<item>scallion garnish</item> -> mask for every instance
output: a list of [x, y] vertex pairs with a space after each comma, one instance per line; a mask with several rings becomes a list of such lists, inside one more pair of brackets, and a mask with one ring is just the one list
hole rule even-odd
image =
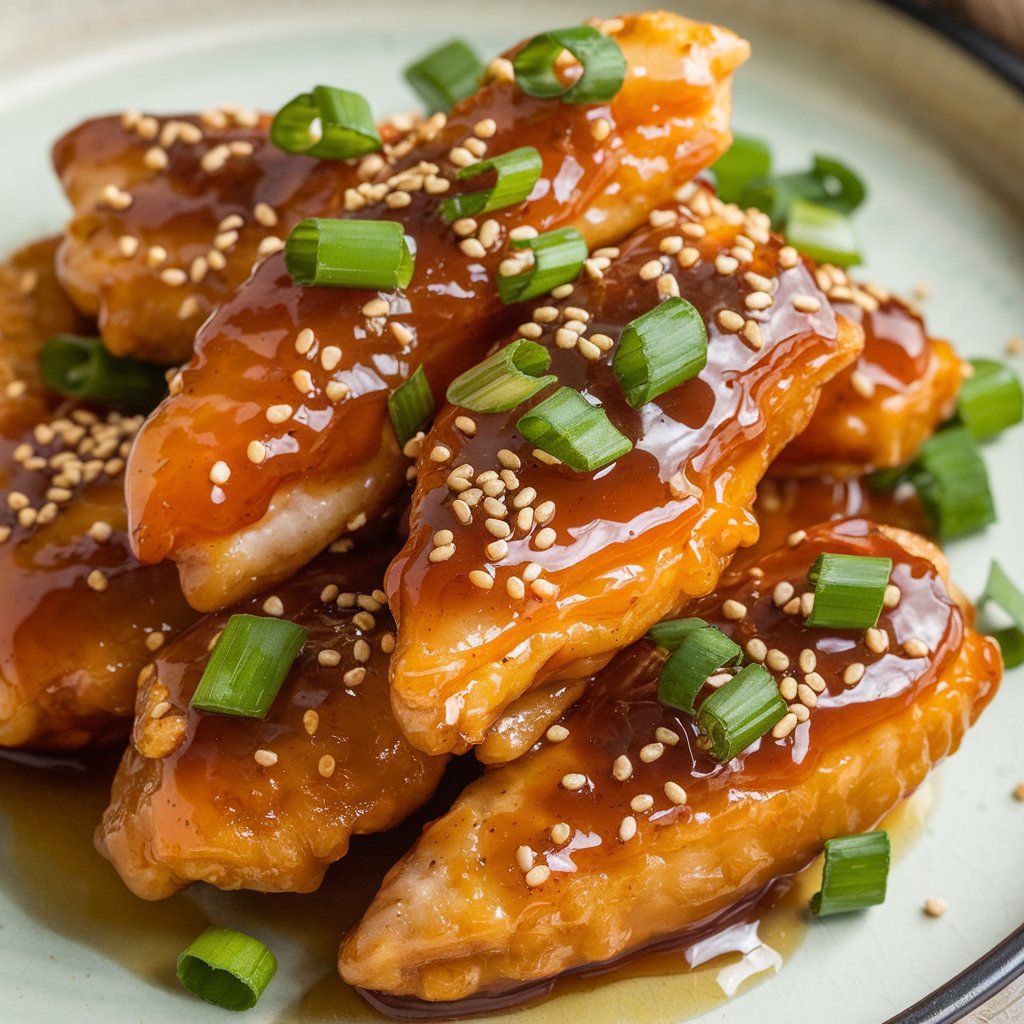
[[58, 393], [129, 413], [149, 413], [168, 394], [164, 367], [131, 358], [112, 356], [99, 338], [60, 334], [47, 339], [40, 353], [40, 369], [44, 385]]
[[715, 177], [716, 190], [720, 199], [728, 203], [741, 203], [746, 190], [752, 181], [767, 178], [770, 174], [772, 161], [771, 152], [767, 144], [758, 139], [736, 135], [730, 147], [711, 167]]
[[823, 205], [796, 198], [788, 206], [785, 231], [787, 241], [804, 254], [816, 260], [844, 267], [860, 262], [859, 239], [852, 223], [847, 214]]
[[665, 662], [659, 676], [658, 699], [662, 704], [679, 709], [691, 715], [695, 713], [695, 700], [709, 677], [724, 665], [734, 662], [742, 656], [741, 647], [714, 626], [706, 626], [689, 633]]
[[811, 910], [817, 917], [861, 909], [884, 903], [890, 860], [890, 842], [886, 831], [870, 833], [838, 837], [827, 840], [824, 845], [824, 864], [821, 890], [811, 898]]
[[484, 64], [472, 48], [464, 41], [455, 39], [433, 50], [404, 70], [404, 78], [422, 99], [429, 113], [446, 112], [457, 102], [475, 92], [484, 70]]
[[787, 714], [787, 706], [772, 675], [761, 664], [750, 664], [704, 700], [697, 711], [697, 723], [709, 741], [712, 754], [720, 761], [727, 762], [774, 727]]
[[369, 105], [361, 94], [326, 86], [316, 86], [312, 92], [301, 94], [281, 108], [275, 116], [270, 129], [270, 141], [285, 152], [330, 160], [343, 160], [381, 149], [381, 140]]
[[244, 614], [231, 615], [215, 646], [191, 701], [191, 706], [204, 713], [256, 718], [265, 717], [305, 641], [308, 630], [285, 619]]
[[[533, 38], [512, 60], [518, 86], [529, 96], [540, 98], [558, 98], [567, 103], [584, 104], [604, 102], [613, 98], [621, 88], [625, 78], [627, 65], [619, 45], [610, 37], [588, 25], [541, 33]], [[557, 61], [564, 50], [570, 52], [580, 64], [582, 71], [576, 80], [566, 84], [558, 74]]]
[[1002, 609], [1009, 617], [1014, 626], [996, 631], [992, 634], [999, 641], [1005, 666], [1012, 668], [1020, 664], [1024, 658], [1024, 593], [1012, 581], [998, 562], [993, 561], [990, 566], [989, 574], [984, 591], [978, 602], [979, 609], [990, 602]]
[[666, 621], [658, 623], [651, 627], [644, 638], [673, 653], [688, 635], [700, 629], [707, 627], [708, 623], [702, 619], [693, 617]]
[[601, 468], [628, 453], [633, 447], [632, 443], [614, 427], [603, 408], [592, 406], [578, 391], [562, 386], [552, 395], [532, 408], [519, 419], [516, 426], [520, 434], [538, 448], [555, 457], [577, 472], [587, 472]]
[[968, 429], [975, 440], [985, 440], [1021, 421], [1024, 410], [1024, 394], [1020, 380], [1012, 369], [1003, 363], [988, 359], [974, 359], [970, 361], [974, 374], [962, 382], [957, 402], [957, 411], [960, 422]]
[[240, 932], [225, 928], [209, 927], [181, 953], [177, 962], [177, 975], [180, 982], [189, 992], [210, 1003], [229, 1010], [244, 1011], [254, 1007], [277, 970], [277, 962], [272, 952], [261, 942]]
[[462, 168], [457, 174], [458, 180], [466, 180], [488, 172], [495, 172], [497, 177], [496, 183], [492, 188], [455, 196], [444, 200], [442, 204], [442, 214], [447, 222], [504, 208], [524, 201], [531, 193], [542, 171], [542, 160], [536, 147], [529, 146], [516, 149]]
[[563, 228], [541, 234], [533, 238], [513, 241], [512, 247], [518, 249], [528, 248], [532, 250], [534, 262], [529, 269], [519, 274], [498, 276], [497, 284], [502, 303], [509, 304], [525, 301], [540, 296], [561, 285], [571, 282], [578, 276], [588, 255], [587, 245], [582, 235], [574, 228]]
[[707, 335], [703, 319], [692, 304], [680, 297], [670, 297], [648, 312], [630, 322], [624, 329], [613, 356], [612, 367], [630, 406], [638, 408], [695, 376], [705, 367], [707, 358]]
[[813, 609], [806, 621], [807, 626], [858, 629], [869, 629], [877, 624], [892, 569], [892, 559], [881, 557], [822, 553], [808, 570], [808, 578], [815, 587]]
[[966, 427], [951, 427], [938, 432], [923, 445], [910, 468], [910, 476], [922, 505], [939, 535], [946, 539], [972, 532], [996, 521], [996, 513], [985, 464], [974, 440]]
[[448, 387], [446, 397], [449, 402], [476, 412], [489, 413], [509, 411], [557, 379], [554, 375], [540, 376], [550, 367], [551, 357], [548, 350], [532, 341], [518, 339], [459, 376]]
[[303, 285], [319, 285], [372, 289], [406, 288], [413, 275], [415, 258], [412, 240], [404, 234], [402, 225], [393, 221], [348, 220], [309, 218], [298, 223], [289, 234], [284, 251], [286, 268], [296, 282]]
[[431, 389], [424, 369], [421, 364], [409, 379], [388, 395], [389, 414], [399, 447], [403, 448], [408, 441], [428, 425], [434, 413], [435, 405]]

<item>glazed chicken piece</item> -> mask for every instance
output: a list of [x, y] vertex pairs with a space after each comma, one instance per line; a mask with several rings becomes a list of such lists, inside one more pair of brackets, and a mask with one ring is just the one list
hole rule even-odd
[[123, 459], [142, 418], [97, 413], [46, 392], [39, 377], [38, 354], [47, 334], [88, 329], [60, 290], [53, 272], [53, 240], [25, 249], [0, 271], [0, 664], [0, 747], [74, 748], [121, 737], [127, 732], [138, 672], [161, 640], [194, 619], [170, 566], [140, 566], [129, 551], [123, 490]]
[[[285, 153], [268, 141], [269, 117], [231, 107], [194, 115], [159, 117], [131, 112], [89, 120], [62, 137], [53, 149], [54, 167], [75, 210], [58, 257], [61, 280], [81, 310], [97, 318], [104, 343], [114, 353], [166, 364], [179, 364], [190, 358], [196, 331], [212, 310], [236, 290], [263, 257], [280, 249], [290, 228], [305, 216], [330, 215], [343, 207], [345, 189], [361, 184], [357, 162], [324, 162]], [[384, 124], [381, 138], [392, 143], [399, 139], [398, 128]]]
[[[753, 660], [764, 660], [793, 709], [778, 727], [731, 761], [718, 764], [705, 752], [693, 718], [657, 703], [657, 681], [662, 654], [645, 642], [626, 650], [594, 680], [580, 704], [563, 718], [563, 730], [518, 761], [492, 770], [467, 788], [448, 813], [429, 826], [410, 853], [392, 869], [365, 916], [340, 949], [340, 971], [347, 982], [370, 990], [371, 1003], [397, 1015], [445, 1017], [538, 996], [560, 972], [626, 957], [652, 943], [696, 928], [778, 879], [806, 868], [830, 837], [869, 830], [951, 752], [996, 691], [1002, 669], [997, 644], [970, 629], [968, 612], [951, 597], [942, 553], [918, 536], [853, 520], [809, 530], [805, 538], [762, 559], [756, 572], [730, 572], [716, 592], [687, 608], [734, 638]], [[821, 551], [892, 558], [892, 586], [875, 633], [807, 627], [799, 610], [808, 568]], [[780, 587], [796, 596], [796, 611], [775, 599]], [[744, 606], [742, 618], [722, 610], [727, 600]]]
[[[810, 419], [820, 388], [860, 351], [861, 331], [833, 313], [797, 253], [768, 231], [767, 216], [723, 204], [703, 189], [694, 189], [688, 203], [651, 215], [657, 225], [634, 234], [600, 279], [579, 286], [563, 302], [537, 306], [521, 333], [548, 347], [558, 380], [602, 404], [612, 423], [634, 444], [632, 451], [597, 472], [578, 473], [539, 454], [515, 428], [530, 402], [505, 413], [472, 416], [457, 406], [444, 409], [422, 444], [407, 543], [389, 570], [386, 588], [400, 627], [391, 680], [396, 713], [412, 742], [427, 751], [463, 750], [480, 742], [503, 709], [540, 681], [586, 677], [682, 602], [709, 592], [737, 548], [754, 543], [758, 530], [751, 512], [756, 486], [773, 458]], [[676, 292], [694, 304], [708, 330], [707, 366], [699, 375], [637, 410], [628, 405], [610, 366], [612, 344], [629, 322]]]
[[964, 366], [949, 343], [929, 336], [919, 312], [878, 286], [859, 287], [842, 269], [826, 265], [815, 271], [819, 282], [837, 312], [862, 325], [866, 343], [859, 359], [824, 389], [816, 412], [806, 430], [785, 449], [772, 468], [772, 475], [850, 477], [909, 463], [923, 443], [953, 414]]
[[[204, 618], [163, 652], [143, 673], [132, 740], [115, 780], [111, 803], [97, 832], [97, 844], [136, 895], [149, 899], [165, 897], [193, 881], [202, 880], [223, 888], [306, 892], [317, 888], [327, 867], [346, 854], [351, 834], [377, 832], [392, 827], [430, 798], [448, 759], [421, 754], [406, 743], [390, 710], [387, 681], [389, 653], [394, 643], [393, 625], [378, 586], [394, 548], [361, 548], [354, 555], [325, 554], [275, 591]], [[231, 613], [278, 614], [309, 629], [308, 639], [265, 720], [203, 714], [189, 707], [211, 647]]]
[[[447, 115], [430, 120], [431, 140], [366, 159], [363, 166], [377, 169], [366, 189], [346, 195], [348, 216], [398, 220], [416, 242], [416, 269], [408, 289], [390, 292], [294, 285], [280, 255], [271, 256], [199, 332], [195, 357], [140, 435], [129, 466], [128, 496], [134, 548], [146, 563], [170, 557], [178, 562], [185, 593], [198, 609], [216, 608], [292, 573], [342, 532], [370, 519], [402, 486], [407, 466], [398, 451], [386, 407], [387, 396], [422, 364], [437, 397], [453, 377], [483, 356], [495, 336], [520, 321], [523, 310], [502, 305], [494, 282], [515, 228], [542, 232], [575, 225], [594, 250], [621, 238], [727, 146], [730, 72], [747, 57], [748, 45], [728, 31], [656, 12], [600, 23], [621, 47], [630, 69], [616, 98], [586, 107], [527, 97], [514, 82], [507, 56], [492, 63], [489, 81]], [[447, 226], [439, 208], [462, 166], [524, 146], [536, 146], [545, 165], [530, 200], [480, 219]], [[598, 252], [591, 269], [598, 274], [604, 258]]]

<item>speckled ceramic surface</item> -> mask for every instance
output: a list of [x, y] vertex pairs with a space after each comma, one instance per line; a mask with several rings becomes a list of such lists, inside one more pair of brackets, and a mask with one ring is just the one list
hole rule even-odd
[[[815, 149], [845, 157], [866, 175], [871, 198], [860, 218], [871, 277], [898, 290], [928, 289], [925, 307], [935, 333], [952, 338], [965, 353], [1001, 356], [1009, 338], [1024, 331], [1024, 100], [942, 39], [867, 0], [707, 0], [686, 5], [685, 12], [722, 21], [752, 40], [755, 55], [737, 79], [736, 126], [772, 139], [781, 163], [799, 163]], [[131, 106], [161, 111], [187, 110], [230, 99], [270, 109], [316, 80], [367, 90], [381, 114], [411, 104], [397, 70], [432, 43], [458, 32], [490, 51], [537, 29], [613, 9], [604, 2], [520, 3], [492, 7], [470, 2], [384, 0], [371, 4], [306, 0], [286, 6], [262, 0], [70, 3], [53, 0], [4, 0], [0, 46], [0, 247], [6, 250], [57, 228], [67, 212], [48, 164], [48, 146], [61, 131], [83, 116]], [[145, 905], [119, 888], [109, 868], [91, 852], [88, 832], [104, 796], [84, 781], [49, 782], [27, 769], [0, 767], [0, 1020], [20, 1024], [127, 1022], [190, 1024], [227, 1018], [181, 992], [173, 978], [173, 958], [208, 919], [252, 929], [270, 940], [282, 961], [279, 976], [250, 1020], [258, 1023], [371, 1019], [333, 974], [332, 951], [339, 932], [346, 874], [364, 871], [368, 858], [340, 864], [326, 893], [298, 900], [300, 924], [288, 897], [226, 897], [202, 892], [159, 906]], [[716, 975], [689, 989], [658, 979], [635, 979], [563, 1000], [516, 1018], [523, 1024], [576, 1013], [598, 1023], [626, 1020], [670, 1024], [702, 1012], [715, 1022], [874, 1024], [908, 1005], [967, 965], [1024, 920], [1024, 888], [1020, 872], [1024, 809], [1010, 794], [1024, 778], [1024, 672], [1010, 673], [996, 702], [917, 805], [932, 801], [922, 836], [893, 868], [888, 903], [866, 915], [814, 924], [787, 955], [779, 974], [725, 1002]], [[968, 594], [977, 594], [996, 552], [1016, 577], [1024, 580], [1022, 428], [986, 448], [1002, 520], [983, 535], [955, 544], [950, 551], [955, 577]], [[932, 894], [949, 902], [944, 919], [927, 919], [920, 906]]]

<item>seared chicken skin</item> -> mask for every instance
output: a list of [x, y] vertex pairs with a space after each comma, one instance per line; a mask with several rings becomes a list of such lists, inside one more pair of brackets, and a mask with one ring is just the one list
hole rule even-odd
[[[345, 855], [352, 834], [382, 831], [395, 825], [431, 797], [448, 759], [421, 754], [405, 741], [390, 709], [386, 674], [394, 641], [393, 624], [378, 587], [392, 549], [362, 547], [354, 555], [325, 554], [275, 591], [204, 618], [162, 653], [142, 674], [133, 736], [114, 783], [112, 801], [97, 832], [97, 844], [136, 895], [149, 899], [165, 897], [199, 879], [224, 888], [306, 892], [317, 888], [327, 867]], [[278, 614], [309, 629], [308, 639], [265, 720], [202, 714], [189, 706], [216, 637], [232, 613]]]
[[[527, 97], [514, 82], [507, 57], [492, 63], [489, 79], [478, 92], [429, 122], [431, 139], [366, 159], [368, 188], [346, 196], [347, 216], [398, 220], [416, 242], [416, 269], [409, 287], [397, 293], [294, 285], [280, 255], [272, 255], [199, 332], [195, 357], [140, 435], [129, 466], [128, 493], [133, 543], [141, 560], [176, 559], [188, 599], [201, 610], [217, 607], [290, 574], [341, 533], [371, 518], [399, 490], [407, 468], [397, 449], [386, 406], [387, 395], [423, 364], [435, 393], [484, 354], [495, 336], [521, 320], [523, 311], [501, 304], [495, 281], [515, 228], [540, 231], [577, 226], [593, 250], [617, 241], [727, 146], [730, 72], [747, 57], [748, 45], [728, 31], [656, 12], [600, 24], [619, 44], [629, 66], [621, 91], [608, 103], [583, 106]], [[535, 146], [543, 159], [543, 172], [528, 202], [448, 227], [439, 206], [461, 166], [523, 146]], [[211, 471], [220, 462], [231, 479], [211, 486]], [[600, 274], [601, 254], [591, 268]]]
[[[970, 629], [967, 612], [951, 598], [943, 555], [920, 537], [856, 520], [813, 529], [801, 540], [761, 560], [758, 573], [732, 572], [715, 593], [687, 608], [734, 638], [752, 660], [764, 660], [793, 709], [777, 728], [730, 762], [718, 764], [703, 750], [694, 720], [656, 701], [660, 654], [647, 643], [636, 644], [600, 674], [554, 736], [522, 759], [490, 771], [466, 789], [448, 813], [430, 825], [411, 852], [391, 870], [366, 915], [340, 949], [340, 971], [346, 981], [371, 991], [371, 1002], [399, 1015], [442, 1016], [489, 1009], [489, 995], [507, 1002], [541, 995], [560, 972], [621, 957], [708, 921], [777, 879], [807, 867], [830, 837], [869, 830], [950, 753], [994, 694], [1002, 672], [998, 646]], [[810, 592], [806, 572], [821, 551], [891, 557], [892, 586], [875, 633], [804, 626], [799, 595]], [[796, 610], [777, 596], [792, 589]]]
[[[550, 349], [552, 374], [603, 406], [612, 422], [634, 445], [632, 451], [597, 472], [578, 473], [543, 456], [515, 428], [530, 402], [507, 413], [470, 415], [463, 408], [447, 407], [423, 442], [407, 543], [389, 570], [387, 587], [400, 629], [391, 682], [396, 713], [412, 742], [427, 751], [463, 750], [480, 742], [502, 710], [539, 681], [586, 676], [681, 603], [710, 591], [736, 549], [756, 541], [758, 527], [751, 513], [756, 487], [771, 460], [808, 422], [821, 386], [855, 358], [861, 347], [861, 330], [832, 312], [797, 253], [769, 232], [764, 214], [740, 211], [695, 188], [688, 203], [652, 214], [655, 225], [632, 236], [599, 280], [587, 282], [559, 303], [537, 306], [520, 332]], [[695, 306], [708, 330], [708, 365], [699, 375], [636, 411], [628, 405], [610, 366], [612, 345], [628, 322], [652, 309], [668, 294], [680, 294]]]

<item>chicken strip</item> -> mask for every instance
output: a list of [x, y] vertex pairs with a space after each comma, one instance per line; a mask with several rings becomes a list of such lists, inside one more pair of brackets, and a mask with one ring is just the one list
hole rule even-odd
[[963, 374], [963, 364], [949, 343], [929, 336], [919, 312], [878, 286], [860, 286], [838, 267], [824, 266], [815, 271], [819, 283], [838, 312], [863, 326], [866, 346], [858, 361], [824, 388], [817, 410], [808, 427], [782, 453], [772, 468], [772, 475], [853, 477], [878, 469], [904, 465], [914, 457], [922, 444], [952, 415]]
[[[456, 406], [442, 411], [423, 443], [408, 540], [389, 571], [386, 587], [399, 625], [399, 641], [392, 667], [393, 703], [402, 726], [414, 744], [433, 753], [478, 744], [502, 710], [538, 681], [586, 676], [682, 602], [710, 591], [736, 548], [754, 543], [758, 528], [751, 511], [757, 485], [770, 462], [810, 418], [820, 388], [860, 351], [861, 331], [849, 321], [835, 316], [797, 253], [769, 232], [766, 215], [725, 205], [703, 189], [694, 189], [688, 204], [651, 215], [657, 226], [635, 233], [600, 279], [578, 287], [560, 304], [538, 307], [520, 332], [550, 347], [551, 373], [604, 408], [613, 424], [634, 444], [631, 452], [595, 472], [577, 473], [536, 451], [516, 430], [527, 403], [505, 413], [471, 416]], [[709, 333], [707, 365], [699, 375], [637, 410], [628, 405], [610, 364], [612, 344], [627, 323], [677, 292], [694, 305]]]
[[[406, 473], [387, 414], [386, 397], [422, 364], [438, 396], [453, 377], [482, 356], [495, 335], [517, 323], [522, 310], [502, 304], [494, 282], [515, 228], [530, 234], [575, 225], [593, 249], [622, 237], [728, 145], [729, 75], [748, 55], [748, 45], [727, 30], [656, 12], [600, 23], [619, 45], [629, 65], [621, 91], [610, 102], [584, 106], [528, 97], [516, 86], [507, 56], [492, 63], [489, 81], [435, 124], [435, 137], [419, 146], [392, 150], [371, 183], [345, 200], [351, 216], [398, 220], [416, 242], [416, 271], [408, 288], [394, 293], [294, 285], [280, 255], [268, 257], [249, 282], [200, 330], [195, 358], [172, 385], [172, 397], [155, 413], [139, 436], [129, 467], [128, 491], [133, 543], [142, 561], [177, 560], [186, 594], [197, 608], [212, 609], [287, 576], [337, 536], [375, 514], [399, 489]], [[446, 226], [438, 206], [461, 166], [523, 146], [534, 146], [544, 165], [529, 202]], [[211, 486], [211, 469], [217, 465], [231, 480]]]
[[[114, 782], [112, 800], [97, 831], [97, 844], [135, 894], [150, 900], [165, 897], [199, 879], [226, 889], [309, 892], [317, 888], [328, 865], [346, 855], [351, 835], [382, 831], [396, 825], [431, 796], [448, 760], [419, 753], [405, 741], [390, 710], [386, 675], [395, 633], [379, 587], [393, 547], [361, 547], [355, 554], [325, 554], [271, 594], [250, 598], [229, 610], [206, 616], [142, 672], [133, 737]], [[305, 645], [265, 720], [202, 714], [189, 706], [211, 647], [231, 613], [280, 615], [310, 630]]]
[[[717, 763], [706, 753], [693, 719], [657, 702], [660, 655], [646, 642], [630, 648], [603, 672], [563, 722], [564, 731], [520, 760], [493, 770], [468, 787], [447, 814], [429, 826], [410, 853], [392, 869], [364, 918], [340, 949], [340, 971], [347, 982], [370, 990], [371, 1003], [399, 1015], [449, 1016], [543, 994], [561, 972], [616, 961], [658, 940], [702, 926], [779, 878], [805, 869], [830, 837], [869, 830], [957, 746], [997, 689], [1002, 668], [997, 643], [974, 632], [948, 589], [944, 559], [934, 546], [914, 535], [854, 520], [810, 530], [803, 539], [764, 558], [754, 572], [732, 572], [715, 593], [687, 608], [734, 638], [754, 661], [764, 660], [793, 709], [777, 728], [728, 763]], [[799, 610], [811, 562], [822, 552], [889, 557], [893, 560], [892, 587], [875, 632], [806, 627]], [[796, 612], [776, 599], [780, 588], [795, 592]]]

